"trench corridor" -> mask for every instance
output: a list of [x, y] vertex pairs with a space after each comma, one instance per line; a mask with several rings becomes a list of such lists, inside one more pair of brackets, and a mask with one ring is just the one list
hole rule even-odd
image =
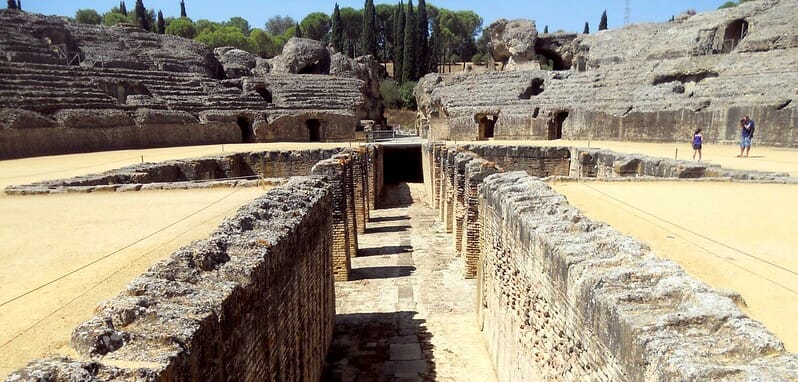
[[476, 281], [463, 279], [463, 259], [454, 255], [451, 238], [436, 219], [438, 213], [424, 204], [424, 186], [420, 183], [385, 184], [380, 210], [371, 211], [365, 234], [358, 237], [360, 250], [352, 262], [351, 281], [336, 283], [336, 320], [333, 341], [329, 351], [323, 380], [335, 381], [492, 381], [496, 379], [482, 335], [477, 326], [475, 308]]

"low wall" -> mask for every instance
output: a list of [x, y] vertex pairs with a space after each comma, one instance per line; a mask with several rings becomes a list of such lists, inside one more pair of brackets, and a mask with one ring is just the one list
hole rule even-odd
[[795, 380], [798, 376], [798, 356], [785, 352], [783, 345], [759, 323], [748, 318], [730, 299], [689, 276], [674, 263], [657, 258], [642, 244], [622, 235], [606, 224], [590, 221], [544, 183], [521, 172], [511, 172], [487, 177], [480, 193], [482, 230], [478, 290], [478, 314], [500, 381], [518, 381], [537, 376], [544, 380], [604, 380], [627, 381], [655, 380]]
[[[258, 179], [265, 180], [267, 184], [279, 184], [280, 180], [276, 178], [310, 174], [312, 167], [318, 162], [339, 153], [342, 149], [315, 149], [313, 150], [267, 151], [228, 154], [193, 159], [173, 160], [155, 163], [146, 163], [133, 165], [99, 174], [93, 174], [64, 179], [44, 181], [26, 185], [10, 186], [5, 189], [6, 194], [33, 194], [71, 192], [116, 191], [131, 191], [144, 189], [181, 188], [195, 188], [215, 186], [246, 186], [257, 185]], [[219, 180], [216, 182], [207, 182], [211, 180]]]
[[226, 220], [208, 238], [182, 248], [135, 280], [118, 296], [102, 304], [93, 318], [76, 328], [72, 337], [72, 346], [88, 361], [59, 358], [33, 362], [8, 376], [7, 381], [136, 379], [145, 380], [319, 380], [334, 324], [334, 296], [332, 266], [332, 206], [330, 186], [319, 177], [300, 177], [272, 190], [239, 210], [234, 217]]
[[[541, 150], [525, 147], [500, 148], [476, 147], [498, 161], [490, 161], [462, 148], [429, 143], [422, 150], [426, 188], [430, 193], [427, 203], [439, 209], [444, 228], [453, 234], [454, 250], [464, 258], [464, 277], [477, 279], [477, 301], [478, 323], [483, 331], [500, 381], [544, 380], [793, 380], [798, 378], [798, 356], [785, 352], [783, 345], [759, 323], [748, 318], [734, 303], [732, 296], [723, 295], [687, 275], [677, 264], [657, 258], [646, 246], [620, 234], [607, 224], [590, 221], [545, 183], [532, 176], [545, 167], [528, 160]], [[573, 158], [571, 173], [608, 178], [633, 176], [625, 155], [599, 150], [569, 149]], [[717, 167], [693, 172], [679, 169], [680, 161], [638, 156], [637, 170], [662, 177], [725, 171]], [[579, 164], [589, 157], [602, 169], [582, 174]], [[529, 172], [506, 172], [499, 164], [529, 168]], [[740, 179], [754, 179], [756, 175], [740, 173]]]

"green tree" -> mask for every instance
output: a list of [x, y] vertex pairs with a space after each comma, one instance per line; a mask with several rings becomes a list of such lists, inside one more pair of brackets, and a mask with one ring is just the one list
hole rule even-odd
[[307, 15], [300, 23], [300, 27], [304, 36], [311, 39], [322, 41], [329, 41], [329, 35], [332, 22], [331, 18], [327, 14], [320, 12], [314, 12]]
[[342, 20], [339, 7], [336, 2], [333, 13], [332, 24], [332, 32], [331, 41], [334, 49], [338, 52], [343, 52], [344, 46], [344, 38]]
[[416, 19], [413, 7], [412, 0], [409, 0], [405, 19], [404, 38], [404, 46], [402, 70], [402, 84], [415, 80], [415, 74], [418, 72], [415, 66], [416, 62], [416, 28], [414, 27], [416, 24]]
[[292, 36], [299, 38], [303, 38], [303, 35], [301, 27], [299, 23], [297, 23], [294, 28], [293, 31], [294, 31], [294, 35]]
[[549, 25], [545, 25], [544, 28], [544, 32], [542, 33], [547, 34], [549, 33], [548, 26]]
[[378, 4], [374, 6], [376, 11], [377, 43], [377, 47], [379, 54], [378, 58], [382, 63], [391, 60], [392, 54], [392, 48], [395, 43], [394, 30], [394, 12], [396, 7], [394, 5], [386, 4]]
[[376, 19], [376, 10], [373, 3], [373, 0], [366, 0], [364, 6], [361, 39], [360, 55], [370, 55], [377, 56], [377, 50]]
[[718, 9], [732, 8], [737, 6], [737, 3], [733, 1], [727, 1], [727, 2], [718, 7]]
[[289, 16], [281, 16], [277, 15], [272, 17], [268, 19], [265, 25], [265, 30], [274, 36], [282, 35], [290, 28], [297, 24], [295, 20]]
[[135, 11], [136, 23], [142, 28], [146, 30], [150, 30], [150, 24], [147, 15], [147, 11], [143, 3], [143, 0], [136, 0]]
[[442, 43], [443, 39], [441, 27], [440, 22], [440, 17], [435, 16], [433, 20], [432, 27], [432, 31], [430, 45], [431, 46], [430, 59], [428, 71], [431, 72], [438, 72], [439, 67], [439, 63], [444, 60], [440, 60], [443, 48], [443, 44]]
[[400, 92], [399, 87], [396, 82], [392, 79], [385, 79], [380, 82], [380, 92], [383, 98], [383, 103], [386, 108], [397, 109], [401, 108]]
[[221, 28], [223, 26], [219, 23], [213, 22], [206, 19], [200, 19], [195, 23], [197, 35], [204, 33], [206, 31], [214, 31]]
[[393, 76], [395, 80], [401, 82], [403, 70], [404, 56], [404, 37], [405, 21], [404, 6], [401, 0], [395, 11], [394, 16], [394, 41], [395, 39], [393, 57], [394, 71]]
[[250, 34], [249, 39], [249, 44], [252, 49], [252, 53], [265, 58], [273, 57], [279, 54], [282, 45], [278, 39], [261, 29], [253, 29]]
[[7, 8], [10, 9], [18, 9], [18, 7], [16, 1], [17, 0], [8, 0], [7, 4]]
[[198, 34], [197, 28], [193, 22], [188, 18], [182, 18], [173, 20], [165, 29], [166, 34], [178, 36], [190, 39], [194, 39]]
[[249, 41], [239, 28], [231, 26], [224, 26], [214, 30], [208, 29], [200, 33], [195, 39], [205, 44], [211, 48], [215, 48], [225, 46], [231, 46], [245, 50], [250, 50]]
[[120, 1], [119, 12], [120, 13], [126, 16], [128, 15], [128, 13], [126, 7], [125, 1]]
[[99, 13], [93, 9], [81, 9], [76, 11], [75, 18], [75, 22], [83, 24], [100, 25], [103, 21], [103, 17]]
[[250, 35], [251, 29], [250, 25], [247, 20], [241, 17], [232, 17], [227, 21], [222, 23], [223, 26], [228, 27], [235, 27], [239, 29], [245, 37]]
[[187, 15], [185, 6], [185, 2], [182, 0], [180, 2], [180, 17], [185, 18], [187, 17]]
[[159, 10], [157, 14], [157, 25], [156, 32], [159, 34], [164, 34], [165, 32], [165, 21], [162, 12]]
[[587, 22], [585, 22], [585, 24], [583, 32], [585, 34], [589, 34], [590, 32], [589, 23]]
[[107, 26], [112, 26], [116, 25], [120, 23], [126, 23], [135, 24], [132, 18], [132, 15], [125, 15], [121, 13], [117, 12], [113, 12], [113, 11], [103, 14], [103, 24]]
[[606, 9], [605, 9], [602, 14], [600, 20], [599, 27], [598, 25], [598, 30], [600, 31], [608, 29], [608, 23]]
[[418, 2], [416, 18], [417, 20], [415, 41], [417, 48], [417, 54], [415, 66], [416, 71], [414, 77], [416, 79], [423, 77], [428, 71], [430, 64], [429, 31], [429, 20], [425, 0], [419, 0]]
[[360, 36], [362, 31], [363, 15], [363, 10], [357, 10], [350, 7], [340, 8], [340, 12], [342, 20], [343, 32], [345, 39], [345, 52], [350, 57], [355, 57], [359, 49]]
[[414, 93], [414, 89], [417, 83], [414, 81], [407, 81], [401, 85], [399, 90], [400, 96], [400, 101], [402, 108], [413, 110], [417, 109], [416, 99]]

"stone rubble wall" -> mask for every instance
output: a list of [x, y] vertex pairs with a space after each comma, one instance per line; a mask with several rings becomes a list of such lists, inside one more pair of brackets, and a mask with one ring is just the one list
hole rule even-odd
[[[441, 220], [453, 222], [453, 234], [460, 236], [454, 249], [465, 258], [464, 277], [477, 279], [477, 320], [483, 331], [500, 381], [545, 380], [594, 380], [611, 381], [664, 380], [793, 380], [798, 378], [798, 355], [786, 353], [783, 344], [759, 323], [748, 318], [733, 302], [733, 296], [725, 295], [690, 277], [675, 263], [657, 258], [645, 245], [623, 235], [606, 224], [591, 221], [534, 175], [550, 176], [544, 167], [533, 163], [526, 172], [504, 170], [502, 162], [513, 168], [539, 154], [544, 161], [546, 153], [567, 153], [566, 158], [580, 158], [581, 154], [612, 157], [615, 153], [596, 150], [554, 148], [550, 151], [527, 147], [491, 148], [472, 146], [500, 161], [490, 161], [464, 149], [433, 142], [422, 147], [426, 188], [433, 191], [427, 202], [441, 211]], [[630, 172], [613, 173], [610, 166], [601, 176], [614, 177], [629, 176]], [[671, 169], [658, 175], [678, 176], [678, 171]]]
[[[27, 366], [5, 377], [8, 382], [55, 380], [125, 380], [148, 381], [179, 380], [201, 381], [216, 380], [287, 380], [294, 381], [319, 380], [332, 336], [335, 313], [334, 281], [347, 281], [351, 267], [350, 257], [357, 255], [358, 219], [367, 219], [372, 197], [380, 194], [372, 175], [381, 177], [382, 159], [380, 146], [370, 145], [346, 150], [313, 150], [302, 152], [259, 152], [216, 157], [187, 163], [187, 168], [207, 168], [207, 164], [238, 156], [234, 161], [239, 166], [250, 165], [266, 158], [284, 158], [284, 167], [272, 166], [270, 171], [303, 171], [317, 175], [293, 177], [238, 210], [235, 216], [227, 219], [207, 238], [181, 248], [130, 283], [120, 295], [100, 304], [94, 317], [74, 329], [71, 342], [79, 357], [54, 356], [29, 362]], [[302, 161], [323, 157], [310, 169]]]
[[167, 161], [155, 163], [145, 163], [128, 166], [98, 174], [91, 174], [65, 179], [51, 180], [25, 185], [12, 185], [5, 189], [6, 194], [22, 195], [52, 193], [110, 191], [133, 191], [153, 189], [175, 189], [238, 186], [252, 186], [260, 184], [280, 184], [285, 177], [310, 174], [312, 167], [319, 161], [339, 153], [342, 149], [311, 149], [313, 150], [266, 151], [226, 154], [193, 159]]
[[272, 190], [240, 209], [234, 217], [226, 220], [208, 238], [182, 248], [135, 280], [118, 296], [102, 304], [93, 318], [76, 328], [72, 336], [72, 345], [82, 357], [78, 360], [58, 358], [34, 362], [6, 377], [8, 381], [68, 380], [298, 380], [319, 380], [327, 350], [332, 336], [335, 310], [332, 265], [332, 197], [330, 186], [320, 177], [300, 177]]

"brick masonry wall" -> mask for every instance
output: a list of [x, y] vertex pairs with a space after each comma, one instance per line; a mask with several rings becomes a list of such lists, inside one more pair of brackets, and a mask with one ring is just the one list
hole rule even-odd
[[384, 175], [383, 174], [383, 151], [381, 146], [377, 145], [367, 145], [368, 155], [368, 170], [369, 188], [368, 192], [369, 196], [369, 209], [376, 209], [380, 200], [380, 196], [382, 191]]
[[610, 381], [665, 380], [794, 380], [798, 377], [798, 355], [785, 353], [784, 346], [759, 323], [748, 318], [731, 300], [691, 277], [675, 264], [658, 258], [642, 244], [622, 235], [609, 226], [589, 220], [545, 184], [522, 172], [510, 172], [487, 177], [481, 190], [481, 271], [478, 288], [480, 319], [500, 381], [518, 381], [534, 375], [543, 380], [603, 380]]
[[350, 215], [348, 211], [348, 192], [346, 172], [351, 165], [346, 157], [336, 157], [318, 162], [311, 171], [315, 175], [325, 176], [325, 181], [331, 185], [332, 211], [332, 264], [335, 281], [347, 281], [351, 272], [351, 258], [353, 254], [353, 233], [350, 229]]
[[544, 177], [553, 176], [569, 176], [571, 165], [571, 149], [566, 147], [509, 146], [487, 145], [462, 145], [462, 149], [476, 153], [481, 157], [498, 165], [507, 171], [525, 171], [534, 176]]
[[118, 296], [102, 304], [93, 318], [76, 328], [72, 337], [72, 345], [83, 358], [76, 360], [60, 357], [31, 362], [27, 367], [8, 375], [11, 381], [68, 380], [175, 380], [198, 381], [233, 380], [319, 380], [326, 353], [331, 340], [335, 314], [331, 248], [332, 236], [332, 188], [319, 177], [294, 178], [284, 186], [275, 188], [240, 209], [234, 217], [226, 220], [208, 238], [182, 248], [135, 280]]
[[360, 147], [351, 151], [353, 163], [353, 187], [355, 206], [355, 211], [357, 226], [357, 233], [364, 234], [366, 223], [369, 217], [368, 196], [369, 181], [368, 174], [368, 150], [364, 147]]

